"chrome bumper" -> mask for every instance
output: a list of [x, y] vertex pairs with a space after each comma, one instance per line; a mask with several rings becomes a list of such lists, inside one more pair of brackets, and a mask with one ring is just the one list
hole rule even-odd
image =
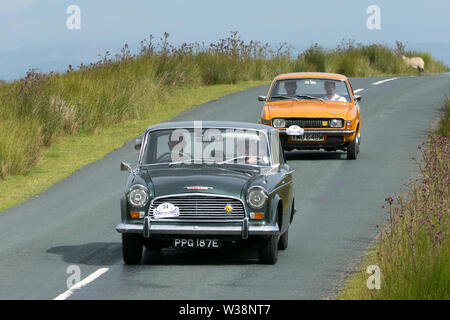
[[148, 237], [152, 234], [167, 234], [174, 235], [178, 234], [187, 235], [228, 235], [240, 236], [244, 239], [247, 239], [249, 235], [271, 235], [279, 232], [279, 227], [277, 223], [275, 226], [249, 226], [247, 218], [245, 219], [241, 226], [237, 225], [229, 226], [218, 226], [196, 225], [197, 226], [187, 225], [159, 224], [150, 223], [148, 227], [143, 225], [127, 224], [121, 223], [116, 226], [116, 230], [120, 233], [141, 233], [144, 237]]
[[[308, 129], [304, 130], [304, 133], [310, 133], [335, 134], [351, 134], [355, 133], [355, 130], [306, 130]], [[279, 133], [286, 133], [286, 129], [278, 129]]]

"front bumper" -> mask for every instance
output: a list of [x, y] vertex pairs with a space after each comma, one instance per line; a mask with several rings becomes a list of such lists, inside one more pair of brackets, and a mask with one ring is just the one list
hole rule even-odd
[[[355, 132], [355, 130], [306, 130], [308, 129], [304, 130], [304, 133], [314, 133], [331, 134], [354, 134]], [[279, 133], [284, 134], [286, 134], [286, 129], [278, 129]]]
[[355, 135], [355, 130], [309, 130], [305, 129], [304, 132], [306, 134], [323, 134], [324, 140], [320, 141], [311, 141], [307, 140], [303, 141], [292, 141], [289, 135], [286, 134], [286, 129], [278, 129], [280, 134], [280, 138], [283, 148], [302, 149], [345, 149], [347, 144], [354, 139]]
[[130, 233], [141, 234], [147, 238], [153, 234], [182, 235], [190, 235], [194, 236], [199, 235], [211, 235], [236, 236], [243, 239], [247, 239], [248, 236], [259, 235], [272, 235], [279, 232], [279, 228], [278, 224], [274, 225], [269, 225], [253, 226], [248, 224], [248, 220], [244, 220], [241, 225], [230, 225], [226, 226], [208, 225], [179, 225], [159, 223], [148, 223], [148, 225], [143, 224], [131, 224], [121, 223], [116, 226], [116, 230], [120, 233]]

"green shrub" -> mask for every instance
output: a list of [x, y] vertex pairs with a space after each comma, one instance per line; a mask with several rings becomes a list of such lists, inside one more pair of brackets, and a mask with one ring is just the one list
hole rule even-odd
[[316, 44], [305, 50], [303, 54], [303, 58], [308, 65], [312, 67], [312, 70], [308, 70], [310, 71], [323, 72], [326, 70], [326, 66], [327, 54], [326, 50], [317, 44]]

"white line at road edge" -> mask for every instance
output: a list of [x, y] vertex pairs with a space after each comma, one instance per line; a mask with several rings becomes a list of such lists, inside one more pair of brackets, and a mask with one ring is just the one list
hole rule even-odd
[[109, 270], [109, 268], [101, 268], [96, 271], [87, 277], [70, 288], [70, 289], [54, 298], [53, 300], [64, 300], [68, 298], [73, 294], [75, 290], [81, 289], [84, 286], [90, 283], [96, 279]]
[[373, 83], [371, 84], [376, 85], [386, 82], [398, 79], [398, 77], [394, 77], [396, 78], [392, 78], [379, 81]]
[[357, 93], [364, 90], [365, 89], [362, 88], [354, 90], [354, 93]]

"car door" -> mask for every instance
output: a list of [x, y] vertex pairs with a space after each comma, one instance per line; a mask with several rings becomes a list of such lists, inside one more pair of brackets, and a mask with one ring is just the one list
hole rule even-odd
[[281, 234], [288, 228], [290, 220], [291, 208], [292, 202], [293, 180], [293, 171], [287, 163], [285, 157], [280, 141], [279, 136], [278, 130], [274, 129], [271, 133], [271, 144], [272, 160], [275, 165], [278, 165], [278, 182], [274, 189], [274, 193], [279, 197], [282, 202], [283, 213], [282, 220], [280, 227]]

